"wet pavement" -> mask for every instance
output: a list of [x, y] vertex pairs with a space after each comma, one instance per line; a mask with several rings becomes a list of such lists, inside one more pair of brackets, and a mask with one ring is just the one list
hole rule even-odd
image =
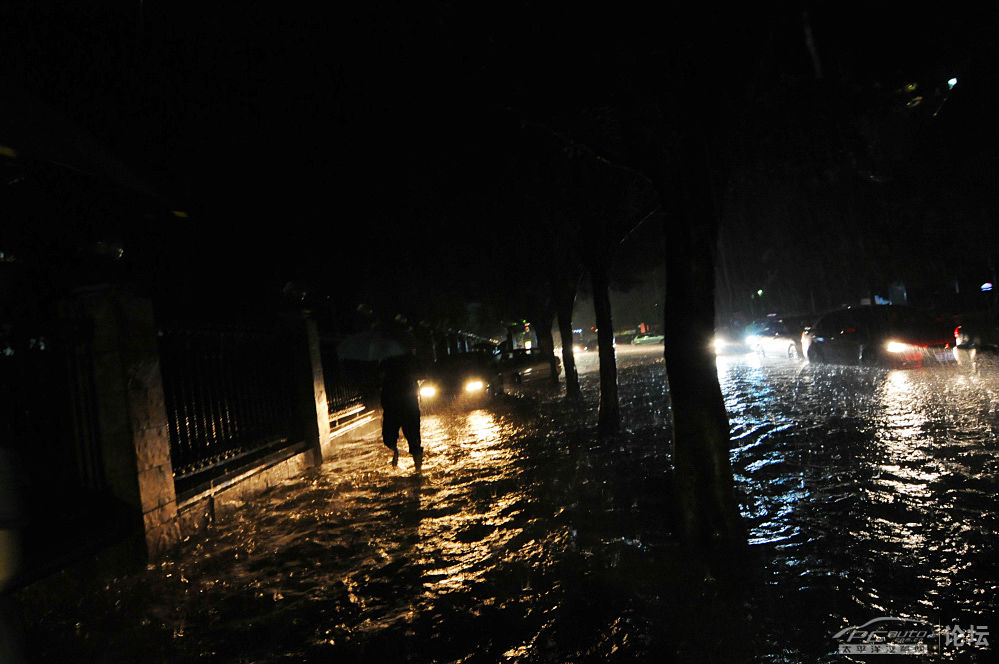
[[[39, 661], [408, 662], [760, 661], [793, 663], [871, 661], [836, 653], [835, 632], [882, 615], [996, 629], [999, 372], [992, 357], [975, 372], [968, 369], [899, 371], [762, 362], [753, 356], [721, 357], [718, 370], [733, 430], [733, 465], [750, 541], [747, 587], [738, 593], [703, 580], [695, 564], [672, 537], [665, 376], [660, 347], [619, 348], [623, 433], [602, 443], [595, 438], [596, 355], [579, 356], [586, 406], [573, 408], [543, 390], [498, 402], [488, 409], [429, 415], [422, 422], [426, 459], [420, 476], [405, 452], [397, 469], [376, 437], [349, 443], [325, 466], [261, 495], [196, 541], [185, 542], [165, 561], [31, 619], [27, 642]], [[954, 644], [925, 660], [901, 657], [893, 661], [993, 661], [994, 651]]]

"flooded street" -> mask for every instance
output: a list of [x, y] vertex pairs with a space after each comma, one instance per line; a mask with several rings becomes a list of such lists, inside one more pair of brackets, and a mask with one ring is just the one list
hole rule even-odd
[[[728, 597], [724, 591], [685, 597], [683, 580], [692, 566], [672, 537], [668, 411], [661, 346], [619, 349], [623, 433], [603, 443], [595, 438], [597, 379], [595, 353], [579, 356], [586, 405], [574, 408], [543, 392], [502, 400], [494, 408], [423, 416], [425, 458], [422, 476], [415, 475], [406, 452], [396, 469], [376, 436], [348, 444], [325, 466], [261, 495], [197, 540], [186, 541], [167, 559], [143, 572], [116, 579], [101, 593], [71, 601], [28, 626], [29, 648], [44, 662], [248, 662], [436, 662], [751, 661], [796, 663], [866, 661], [835, 653], [834, 633], [880, 616], [989, 627], [995, 642], [997, 585], [999, 374], [993, 361], [975, 372], [966, 369], [897, 371], [762, 362], [753, 356], [719, 357], [719, 374], [732, 426], [734, 471], [755, 567], [745, 596]], [[992, 661], [993, 651], [953, 645], [926, 661]]]

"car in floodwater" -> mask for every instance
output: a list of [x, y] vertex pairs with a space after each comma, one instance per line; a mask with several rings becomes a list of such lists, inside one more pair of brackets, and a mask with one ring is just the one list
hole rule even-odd
[[810, 324], [815, 317], [811, 315], [790, 315], [784, 316], [772, 315], [755, 321], [747, 327], [746, 344], [761, 357], [767, 359], [787, 359], [795, 361], [803, 359], [801, 340], [802, 333]]
[[429, 369], [420, 380], [419, 389], [421, 409], [427, 411], [451, 407], [478, 407], [486, 404], [502, 391], [499, 372], [491, 354], [486, 352], [474, 351], [441, 357]]
[[914, 368], [955, 364], [953, 333], [941, 317], [936, 317], [913, 307], [899, 305], [863, 305], [828, 312], [820, 316], [801, 334], [802, 354], [812, 364], [850, 364], [896, 368]]
[[663, 344], [666, 336], [659, 334], [642, 334], [632, 338], [631, 344], [636, 345], [642, 345]]
[[[514, 349], [516, 350], [502, 352], [496, 363], [503, 386], [513, 386], [539, 382], [552, 379], [552, 364], [547, 356], [538, 349]], [[562, 369], [560, 358], [556, 355], [554, 359], [556, 376], [560, 374]]]
[[711, 346], [716, 356], [732, 356], [743, 355], [752, 351], [746, 342], [742, 328], [734, 325], [716, 326], [715, 334], [711, 341]]

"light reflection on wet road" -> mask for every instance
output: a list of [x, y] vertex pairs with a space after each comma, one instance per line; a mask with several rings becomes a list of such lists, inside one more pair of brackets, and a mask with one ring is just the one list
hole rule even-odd
[[[992, 358], [977, 374], [963, 369], [894, 371], [788, 364], [767, 366], [745, 358], [719, 371], [735, 438], [734, 462], [739, 483], [746, 494], [751, 541], [763, 550], [770, 590], [755, 601], [770, 613], [776, 641], [789, 661], [811, 661], [810, 653], [820, 653], [834, 631], [883, 615], [922, 619], [934, 624], [996, 624], [997, 544], [997, 450], [999, 373]], [[981, 653], [952, 649], [934, 660], [975, 661]], [[791, 619], [797, 628], [791, 631], [782, 621]]]
[[[405, 452], [397, 469], [376, 437], [345, 444], [324, 468], [269, 491], [198, 541], [186, 542], [171, 558], [143, 573], [115, 580], [102, 597], [81, 599], [32, 633], [45, 661], [382, 662], [465, 662], [671, 661], [678, 648], [692, 661], [727, 661], [725, 649], [741, 646], [761, 662], [851, 661], [833, 652], [832, 633], [882, 614], [999, 627], [995, 620], [997, 573], [997, 450], [999, 375], [993, 363], [976, 374], [968, 371], [892, 371], [761, 362], [751, 356], [720, 358], [718, 370], [732, 425], [734, 468], [758, 573], [747, 601], [721, 608], [734, 624], [721, 624], [716, 610], [677, 599], [673, 584], [683, 560], [670, 536], [668, 416], [661, 348], [619, 349], [624, 434], [602, 444], [595, 439], [593, 408], [571, 408], [541, 392], [481, 410], [424, 416], [425, 472], [417, 477]], [[596, 355], [580, 356], [586, 402], [596, 402]], [[677, 643], [676, 630], [703, 629], [703, 657]], [[974, 661], [974, 651], [951, 649], [935, 661]]]

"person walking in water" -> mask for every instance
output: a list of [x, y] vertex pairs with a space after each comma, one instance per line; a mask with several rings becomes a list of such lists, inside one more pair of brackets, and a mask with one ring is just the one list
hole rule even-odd
[[417, 375], [414, 354], [410, 354], [386, 358], [382, 362], [382, 374], [381, 405], [383, 410], [382, 435], [384, 444], [393, 451], [392, 465], [398, 465], [398, 441], [400, 427], [405, 437], [417, 471], [421, 471], [423, 454], [420, 435], [420, 412]]

